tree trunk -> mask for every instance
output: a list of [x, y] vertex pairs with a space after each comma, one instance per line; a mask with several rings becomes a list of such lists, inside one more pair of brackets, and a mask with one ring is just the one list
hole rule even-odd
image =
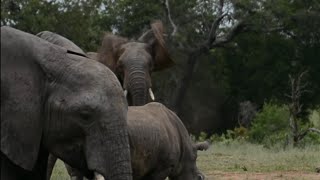
[[183, 101], [185, 97], [191, 81], [193, 76], [194, 68], [197, 63], [198, 58], [200, 54], [201, 54], [199, 50], [198, 51], [194, 51], [189, 54], [188, 57], [187, 64], [185, 68], [183, 77], [182, 78], [179, 86], [178, 86], [176, 98], [174, 99], [173, 106], [174, 110], [178, 116], [181, 114], [182, 106]]

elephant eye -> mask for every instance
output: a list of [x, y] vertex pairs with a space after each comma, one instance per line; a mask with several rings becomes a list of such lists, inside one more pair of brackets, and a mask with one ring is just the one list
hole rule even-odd
[[93, 117], [92, 119], [93, 115], [93, 112], [91, 110], [87, 110], [88, 109], [84, 110], [81, 110], [79, 113], [80, 119], [86, 123], [91, 123], [89, 122], [93, 121]]
[[86, 120], [90, 118], [90, 113], [88, 111], [84, 111], [80, 113], [81, 118]]

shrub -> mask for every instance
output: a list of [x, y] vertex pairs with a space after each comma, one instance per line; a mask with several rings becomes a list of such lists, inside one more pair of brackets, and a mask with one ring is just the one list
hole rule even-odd
[[313, 127], [320, 129], [320, 108], [316, 109], [318, 110], [314, 110], [310, 113], [309, 118], [310, 121]]
[[270, 103], [265, 103], [262, 110], [256, 115], [252, 123], [252, 125], [249, 131], [249, 139], [253, 142], [271, 145], [282, 140], [284, 140], [287, 135], [286, 131], [287, 132], [289, 132], [289, 125], [288, 127], [289, 121], [289, 111], [287, 106], [274, 104]]

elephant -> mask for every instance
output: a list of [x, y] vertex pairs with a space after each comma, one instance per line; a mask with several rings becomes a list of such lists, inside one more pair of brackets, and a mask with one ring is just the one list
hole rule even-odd
[[104, 65], [65, 48], [48, 42], [36, 36], [4, 25], [1, 29], [1, 158], [1, 179], [12, 180], [20, 179], [31, 180], [45, 180], [48, 154], [51, 153], [82, 172], [87, 178], [127, 180], [132, 178], [131, 160], [127, 124], [127, 102], [123, 93], [121, 85], [112, 71]]
[[155, 98], [152, 90], [151, 73], [155, 71], [160, 71], [174, 65], [174, 63], [170, 57], [166, 47], [164, 37], [163, 38], [164, 28], [161, 21], [156, 21], [151, 24], [151, 29], [147, 31], [136, 40], [128, 40], [127, 38], [111, 34], [112, 33], [106, 33], [99, 48], [97, 53], [88, 51], [87, 56], [98, 61], [107, 66], [116, 74], [122, 85], [124, 90], [124, 94], [127, 96], [127, 100], [130, 106], [139, 106], [155, 100]]
[[[65, 48], [71, 53], [77, 54], [81, 56], [87, 57], [83, 50], [70, 40], [56, 33], [48, 31], [42, 31], [35, 35], [49, 42], [54, 44]], [[57, 160], [57, 157], [51, 154], [49, 154], [47, 166], [47, 170], [46, 177], [47, 175], [47, 180], [50, 180], [52, 172], [54, 168], [54, 166]], [[83, 179], [83, 174], [79, 175], [78, 170], [77, 170], [73, 168], [69, 165], [65, 163], [64, 163], [68, 173], [73, 179]]]
[[[128, 106], [128, 127], [133, 176], [133, 180], [165, 180], [168, 176], [170, 180], [203, 180], [205, 177], [199, 170], [196, 165], [197, 153], [198, 150], [206, 150], [210, 147], [208, 142], [203, 142], [193, 143], [187, 130], [177, 115], [161, 103], [156, 102], [152, 102], [142, 106]], [[81, 177], [81, 171], [74, 171], [76, 176]]]
[[133, 106], [128, 108], [128, 123], [130, 147], [132, 161], [133, 175], [133, 179], [145, 179], [164, 180], [167, 176], [171, 180], [193, 180], [204, 179], [204, 175], [196, 168], [197, 150], [207, 150], [210, 145], [206, 142], [193, 143], [186, 128], [180, 119], [176, 114], [161, 103], [152, 102], [142, 106]]

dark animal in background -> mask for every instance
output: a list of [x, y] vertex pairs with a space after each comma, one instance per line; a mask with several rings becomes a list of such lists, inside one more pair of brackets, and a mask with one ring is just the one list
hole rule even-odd
[[113, 72], [101, 64], [77, 54], [70, 52], [65, 48], [55, 45], [35, 36], [10, 27], [1, 27], [1, 179], [8, 180], [25, 179], [36, 180], [45, 179], [48, 153], [53, 154], [79, 170], [89, 178], [93, 178], [95, 172], [96, 176], [103, 176], [107, 179], [132, 179], [130, 153], [126, 120], [127, 116], [127, 103], [120, 84]]

